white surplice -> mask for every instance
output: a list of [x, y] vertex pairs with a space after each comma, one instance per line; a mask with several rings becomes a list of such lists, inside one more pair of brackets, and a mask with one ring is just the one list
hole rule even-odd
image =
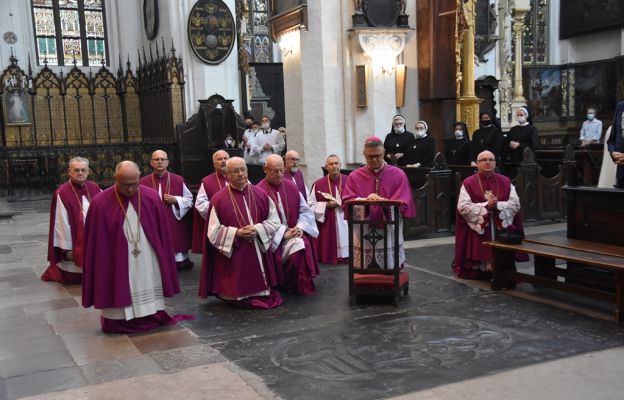
[[[248, 297], [259, 296], [266, 296], [270, 294], [270, 288], [267, 281], [266, 274], [266, 268], [264, 264], [262, 254], [270, 249], [271, 243], [276, 231], [280, 225], [279, 217], [275, 205], [271, 199], [269, 199], [269, 213], [266, 220], [258, 223], [254, 224], [257, 234], [253, 242], [258, 262], [260, 266], [266, 289], [262, 291], [238, 298], [231, 298], [220, 295], [220, 297], [226, 300], [241, 300]], [[209, 241], [217, 250], [228, 258], [231, 258], [234, 248], [234, 243], [236, 232], [238, 227], [222, 225], [213, 207], [208, 220], [207, 237]], [[243, 195], [245, 210], [249, 221], [252, 221], [251, 212], [246, 200]], [[233, 187], [233, 190], [239, 190]]]
[[[53, 242], [53, 246], [60, 248], [66, 251], [73, 251], [73, 243], [71, 233], [71, 228], [69, 222], [68, 213], [61, 199], [60, 195], [57, 195], [57, 199], [55, 213], [55, 218]], [[57, 264], [60, 269], [66, 272], [77, 273], [83, 273], [82, 268], [76, 266], [74, 261], [64, 260]], [[82, 215], [84, 224], [89, 206], [90, 205], [89, 200], [84, 194], [81, 197], [83, 211]]]
[[[301, 193], [297, 191], [299, 195], [299, 202], [298, 219], [295, 226], [314, 238], [318, 237], [319, 232], [316, 223], [314, 213], [307, 204]], [[279, 191], [277, 194], [278, 207], [278, 211], [281, 217], [281, 221], [284, 221], [276, 232], [271, 248], [274, 253], [281, 243], [288, 228], [286, 224], [287, 217]], [[285, 263], [290, 255], [298, 251], [305, 249], [305, 244], [302, 238], [292, 238], [285, 241], [283, 245], [282, 263]]]
[[[141, 225], [139, 224], [140, 243], [137, 245], [140, 252], [136, 258], [132, 253], [134, 246], [128, 241], [128, 273], [131, 295], [131, 305], [121, 308], [106, 308], [101, 310], [102, 316], [109, 319], [128, 320], [151, 315], [165, 309], [162, 285], [162, 281], [159, 263], [156, 253], [146, 237]], [[126, 233], [128, 229], [136, 236], [138, 216], [131, 203], [129, 202], [123, 228], [127, 239]]]
[[[337, 256], [341, 258], [348, 258], [349, 254], [348, 233], [348, 224], [344, 217], [344, 212], [342, 207], [337, 207], [333, 209], [336, 219]], [[316, 221], [324, 224], [327, 207], [327, 202], [323, 201], [316, 201], [315, 188], [314, 185], [308, 195], [308, 205], [312, 210], [314, 212]], [[336, 194], [335, 198], [339, 203], [342, 201], [339, 190]]]

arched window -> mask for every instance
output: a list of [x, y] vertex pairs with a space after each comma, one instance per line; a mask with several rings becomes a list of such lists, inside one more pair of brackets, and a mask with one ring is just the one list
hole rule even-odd
[[94, 65], [109, 64], [106, 32], [104, 0], [32, 0], [32, 7], [37, 55], [37, 64], [42, 65], [46, 60], [49, 65], [68, 65], [76, 61], [77, 65], [87, 66]]

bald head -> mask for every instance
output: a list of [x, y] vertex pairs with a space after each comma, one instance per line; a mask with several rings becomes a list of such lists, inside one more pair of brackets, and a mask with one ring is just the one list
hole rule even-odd
[[245, 162], [243, 158], [237, 157], [232, 157], [226, 161], [226, 170], [227, 176], [230, 182], [230, 185], [237, 189], [243, 189], [247, 183], [248, 177], [247, 167]]
[[272, 154], [267, 157], [264, 167], [264, 171], [266, 176], [267, 181], [272, 185], [276, 186], [281, 184], [283, 178], [284, 170], [284, 163], [282, 159], [279, 155]]
[[298, 152], [294, 150], [289, 150], [285, 155], [285, 169], [291, 173], [294, 173], [298, 171], [299, 161], [300, 163], [300, 157]]
[[219, 150], [214, 153], [212, 158], [213, 160], [213, 164], [215, 171], [219, 173], [223, 176], [226, 174], [226, 164], [229, 159], [229, 155], [226, 151], [222, 150]]
[[478, 173], [482, 175], [490, 175], [495, 172], [496, 164], [496, 160], [494, 154], [491, 152], [486, 150], [478, 154], [477, 159], [477, 165]]
[[114, 177], [115, 178], [116, 188], [117, 192], [126, 197], [133, 197], [138, 190], [140, 174], [140, 171], [138, 165], [132, 161], [125, 160], [117, 164]]
[[152, 153], [150, 164], [154, 171], [157, 175], [162, 176], [166, 172], [169, 163], [168, 156], [166, 152], [162, 150], [157, 150]]
[[115, 171], [115, 178], [119, 175], [123, 175], [134, 174], [138, 176], [140, 176], [140, 170], [138, 166], [135, 162], [128, 160], [127, 160], [119, 162], [116, 166]]

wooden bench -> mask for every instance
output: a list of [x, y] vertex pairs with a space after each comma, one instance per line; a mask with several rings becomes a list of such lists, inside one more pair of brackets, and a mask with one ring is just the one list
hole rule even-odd
[[[491, 285], [491, 290], [500, 290], [504, 288], [515, 288], [516, 282], [527, 282], [535, 285], [584, 295], [616, 304], [615, 319], [618, 323], [624, 322], [624, 247], [562, 237], [545, 236], [538, 239], [527, 239], [521, 244], [506, 244], [494, 241], [484, 242], [486, 246], [492, 247], [494, 257], [493, 278]], [[517, 272], [515, 265], [515, 253], [534, 254], [534, 275]], [[585, 265], [607, 271], [612, 271], [615, 277], [599, 277], [580, 268], [573, 270], [555, 266], [555, 260], [560, 260], [580, 265]], [[605, 280], [611, 280], [611, 286], [615, 290], [600, 289], [595, 286], [605, 287]], [[559, 276], [564, 277], [565, 281], [558, 280]], [[579, 284], [580, 281], [589, 285]]]

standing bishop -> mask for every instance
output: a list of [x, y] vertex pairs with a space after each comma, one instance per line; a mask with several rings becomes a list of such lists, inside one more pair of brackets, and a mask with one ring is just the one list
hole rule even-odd
[[348, 225], [341, 207], [342, 203], [342, 197], [348, 177], [340, 173], [341, 161], [337, 155], [329, 155], [326, 160], [325, 167], [328, 172], [327, 176], [321, 178], [314, 183], [308, 197], [308, 204], [315, 214], [319, 235], [316, 245], [319, 262], [327, 264], [343, 264], [348, 262]]
[[[402, 202], [399, 211], [403, 218], [413, 218], [417, 215], [408, 178], [401, 169], [387, 164], [384, 160], [384, 147], [380, 138], [372, 136], [366, 139], [363, 154], [367, 163], [350, 174], [343, 194], [343, 204], [350, 200], [371, 200], [375, 201], [390, 200], [397, 200]], [[354, 252], [353, 256], [355, 268], [360, 268], [361, 252], [364, 252], [364, 259], [365, 265], [369, 265], [373, 258], [370, 242], [362, 239], [358, 232], [354, 232]], [[393, 227], [390, 227], [387, 237], [387, 265], [392, 267], [394, 258]], [[384, 218], [383, 208], [376, 206], [370, 206], [370, 219], [382, 223]], [[399, 225], [399, 266], [404, 265], [405, 255], [403, 243], [402, 226], [402, 221]], [[383, 246], [377, 246], [374, 256], [379, 264], [384, 265], [384, 251]], [[365, 217], [363, 207], [358, 206], [356, 212], [363, 214], [358, 216], [358, 220]], [[373, 230], [376, 227], [372, 225], [368, 227], [369, 232]]]
[[272, 249], [274, 253], [278, 271], [284, 272], [279, 286], [288, 291], [294, 291], [300, 294], [309, 295], [315, 292], [313, 280], [319, 273], [318, 261], [314, 244], [312, 238], [318, 237], [318, 232], [313, 211], [309, 207], [295, 184], [288, 180], [284, 179], [284, 162], [279, 155], [273, 154], [268, 157], [264, 167], [266, 177], [257, 185], [265, 191], [277, 206], [280, 218], [281, 224], [273, 240]]
[[273, 257], [270, 251], [272, 240], [280, 224], [275, 205], [264, 191], [248, 182], [247, 166], [241, 157], [232, 157], [226, 164], [228, 178], [230, 183], [211, 198], [208, 214], [207, 238], [204, 242], [204, 248], [199, 289], [199, 297], [217, 296], [233, 305], [246, 308], [267, 309], [278, 307], [283, 301], [279, 292], [271, 289], [279, 283]]
[[164, 297], [171, 297], [180, 292], [171, 234], [165, 207], [157, 192], [139, 184], [140, 173], [137, 165], [131, 161], [121, 161], [115, 169], [115, 184], [94, 198], [87, 216], [85, 230], [86, 245], [82, 300], [84, 308], [93, 306], [101, 311], [101, 329], [107, 333], [133, 333], [142, 332], [164, 325], [172, 325], [182, 319], [191, 319], [191, 316], [171, 316], [165, 312]]
[[226, 164], [229, 159], [229, 154], [223, 150], [217, 150], [213, 155], [213, 164], [215, 172], [203, 178], [200, 185], [195, 202], [195, 206], [193, 224], [192, 252], [197, 253], [202, 253], [203, 245], [203, 241], [206, 236], [206, 221], [211, 198], [220, 190], [228, 184], [228, 180], [226, 172]]
[[193, 196], [187, 187], [182, 177], [172, 173], [167, 170], [169, 163], [167, 153], [161, 150], [157, 150], [152, 153], [150, 164], [155, 172], [140, 179], [140, 184], [151, 188], [158, 192], [165, 206], [172, 233], [175, 253], [176, 264], [179, 269], [189, 269], [193, 267], [193, 263], [188, 256], [188, 252], [192, 246], [192, 222], [190, 214], [186, 218], [188, 211], [192, 210]]
[[89, 206], [93, 197], [98, 194], [101, 190], [97, 184], [87, 180], [89, 173], [89, 161], [81, 157], [74, 157], [69, 161], [67, 173], [69, 177], [68, 181], [60, 186], [54, 193], [51, 204], [48, 247], [48, 260], [50, 264], [41, 277], [43, 281], [54, 281], [62, 283], [81, 283], [84, 258], [85, 239], [84, 234], [84, 223]]

